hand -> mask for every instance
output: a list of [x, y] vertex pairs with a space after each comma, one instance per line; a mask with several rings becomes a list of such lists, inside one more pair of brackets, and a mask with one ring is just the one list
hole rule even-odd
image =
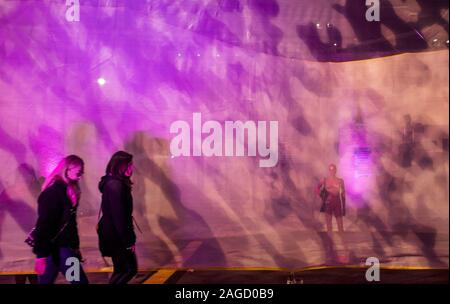
[[35, 270], [38, 275], [43, 275], [45, 273], [46, 265], [46, 258], [36, 258], [35, 263]]

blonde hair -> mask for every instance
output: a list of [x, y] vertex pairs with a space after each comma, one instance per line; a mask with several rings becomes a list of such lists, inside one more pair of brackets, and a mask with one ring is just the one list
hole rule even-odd
[[67, 174], [67, 170], [72, 166], [84, 166], [83, 160], [79, 157], [75, 155], [69, 155], [61, 160], [55, 168], [46, 178], [42, 187], [42, 191], [53, 185], [57, 180], [63, 181], [67, 186], [67, 196], [71, 199], [73, 206], [79, 203], [81, 192], [78, 181], [68, 181]]

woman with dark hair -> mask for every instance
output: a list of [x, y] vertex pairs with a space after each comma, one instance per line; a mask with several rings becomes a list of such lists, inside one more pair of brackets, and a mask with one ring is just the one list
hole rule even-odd
[[99, 185], [99, 189], [102, 194], [101, 211], [102, 215], [98, 224], [99, 246], [102, 256], [107, 256], [112, 258], [114, 270], [109, 284], [125, 284], [131, 280], [137, 273], [137, 261], [135, 251], [136, 238], [133, 225], [133, 199], [131, 193], [132, 182], [130, 178], [133, 172], [133, 155], [123, 151], [118, 151], [113, 155], [106, 168], [106, 175], [102, 177]]
[[77, 226], [76, 213], [78, 206], [81, 192], [79, 185], [79, 181], [84, 172], [84, 163], [82, 159], [75, 155], [69, 155], [61, 160], [57, 166], [53, 171], [46, 179], [42, 187], [42, 191], [38, 198], [38, 219], [34, 230], [31, 239], [34, 244], [33, 251], [37, 256], [35, 265], [35, 269], [38, 275], [38, 282], [41, 284], [54, 284], [59, 271], [73, 284], [87, 284], [88, 280], [80, 264], [82, 257], [79, 249], [80, 244]]

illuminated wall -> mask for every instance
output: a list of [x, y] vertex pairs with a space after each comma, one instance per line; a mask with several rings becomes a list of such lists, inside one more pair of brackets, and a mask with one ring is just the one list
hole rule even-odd
[[[141, 227], [139, 256], [145, 268], [165, 265], [182, 255], [179, 265], [224, 266], [264, 266], [297, 267], [320, 264], [328, 259], [330, 239], [323, 235], [324, 223], [314, 188], [332, 162], [338, 164], [338, 174], [345, 179], [348, 192], [348, 213], [344, 225], [349, 234], [345, 241], [355, 258], [373, 255], [387, 257], [416, 252], [425, 257], [419, 264], [448, 263], [448, 54], [440, 18], [436, 19], [417, 1], [410, 10], [420, 12], [416, 21], [420, 35], [411, 35], [402, 18], [409, 13], [385, 5], [383, 9], [389, 21], [371, 25], [368, 32], [363, 31], [352, 14], [359, 10], [344, 1], [166, 1], [80, 1], [80, 20], [71, 22], [66, 19], [66, 1], [2, 1], [0, 7], [0, 263], [6, 269], [16, 261], [29, 261], [33, 257], [23, 241], [36, 219], [36, 202], [42, 179], [62, 156], [73, 153], [82, 157], [86, 163], [79, 223], [82, 243], [93, 265], [99, 260], [94, 229], [100, 199], [97, 184], [112, 153], [122, 148], [135, 156], [134, 193], [136, 218]], [[278, 161], [275, 167], [260, 168], [258, 156], [171, 157], [170, 142], [176, 135], [169, 133], [172, 122], [183, 120], [193, 126], [193, 113], [201, 113], [202, 121], [213, 120], [224, 126], [225, 121], [278, 121]], [[201, 240], [204, 254], [190, 260], [183, 255], [183, 249], [191, 240]], [[434, 240], [443, 240], [447, 248], [434, 248]], [[363, 244], [358, 237], [370, 240]]]

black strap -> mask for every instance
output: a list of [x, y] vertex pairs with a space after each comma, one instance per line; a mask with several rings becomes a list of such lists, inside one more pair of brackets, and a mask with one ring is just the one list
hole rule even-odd
[[99, 209], [97, 221], [97, 225], [99, 223], [102, 213], [102, 204], [101, 204]]
[[51, 241], [53, 244], [56, 240], [61, 234], [65, 229], [71, 220], [73, 215], [76, 213], [76, 209], [71, 209], [70, 213], [70, 217], [69, 218], [64, 224], [55, 236], [51, 240]]
[[143, 234], [143, 233], [134, 217], [133, 215], [132, 218], [132, 219], [135, 225], [141, 234]]
[[69, 222], [66, 222], [63, 226], [58, 232], [55, 236], [55, 237], [51, 239], [51, 241], [53, 244], [56, 240], [61, 234], [67, 226]]

